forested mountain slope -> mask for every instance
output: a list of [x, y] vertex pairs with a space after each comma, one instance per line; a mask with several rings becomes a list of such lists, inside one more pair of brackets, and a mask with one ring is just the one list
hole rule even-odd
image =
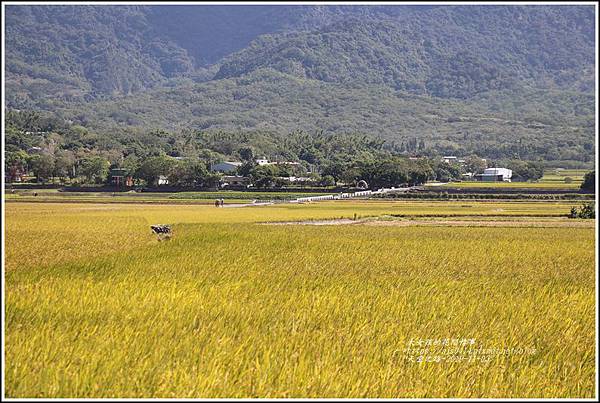
[[401, 144], [417, 139], [422, 140], [430, 151], [464, 153], [475, 152], [481, 155], [513, 156], [521, 150], [524, 157], [556, 159], [590, 159], [593, 154], [594, 118], [594, 96], [555, 90], [516, 89], [490, 92], [467, 100], [435, 98], [392, 89], [384, 85], [347, 85], [300, 78], [268, 69], [260, 69], [242, 77], [182, 85], [167, 89], [162, 88], [115, 100], [95, 102], [73, 108], [58, 109], [58, 115], [99, 131], [104, 130], [112, 133], [139, 128], [147, 130], [162, 129], [175, 133], [184, 129], [237, 131], [250, 129], [284, 133], [299, 129], [312, 132], [322, 130], [333, 133], [359, 133], [376, 136]]
[[[217, 63], [219, 69], [214, 79], [235, 77], [265, 67], [300, 76], [330, 82], [379, 83], [421, 94], [463, 98], [491, 89], [502, 89], [521, 82], [538, 86], [590, 91], [593, 87], [594, 40], [592, 7], [471, 6], [467, 7], [324, 7], [230, 6], [226, 7], [164, 6], [8, 6], [6, 18], [7, 80], [12, 90], [30, 98], [41, 96], [37, 92], [53, 93], [66, 99], [78, 99], [78, 95], [96, 96], [134, 93], [173, 77], [194, 75], [195, 71]], [[15, 103], [19, 98], [15, 95], [8, 100]]]
[[593, 16], [588, 10], [514, 7], [446, 7], [419, 13], [408, 13], [396, 18], [352, 18], [310, 31], [261, 36], [245, 49], [225, 59], [215, 78], [239, 76], [258, 68], [268, 67], [287, 73], [329, 82], [356, 82], [385, 84], [394, 88], [441, 97], [464, 98], [489, 90], [509, 88], [523, 83], [548, 88], [555, 87], [590, 91], [593, 87], [593, 33], [589, 29]]
[[283, 133], [295, 130], [360, 133], [384, 138], [401, 146], [417, 139], [431, 152], [469, 152], [508, 155], [523, 154], [530, 158], [590, 160], [593, 156], [594, 116], [594, 7], [588, 6], [182, 6], [6, 6], [6, 104], [9, 109], [44, 111], [110, 137], [159, 129], [175, 133], [180, 130], [260, 130]]

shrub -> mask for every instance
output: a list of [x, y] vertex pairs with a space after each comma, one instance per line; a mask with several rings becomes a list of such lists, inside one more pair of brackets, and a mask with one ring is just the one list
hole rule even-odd
[[569, 218], [593, 219], [595, 218], [595, 202], [590, 202], [588, 203], [584, 203], [579, 209], [575, 206], [571, 208], [571, 210], [569, 214]]
[[581, 189], [594, 191], [595, 189], [595, 171], [591, 171], [585, 174], [583, 183], [581, 185]]

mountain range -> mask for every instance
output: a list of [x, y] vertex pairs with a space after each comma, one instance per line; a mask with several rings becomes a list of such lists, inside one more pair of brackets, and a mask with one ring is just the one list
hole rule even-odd
[[8, 109], [35, 110], [54, 115], [106, 135], [160, 129], [175, 133], [183, 129], [287, 132], [297, 130], [368, 134], [399, 143], [415, 138], [425, 141], [431, 152], [473, 152], [506, 156], [522, 152], [529, 158], [588, 161], [593, 158], [595, 84], [595, 14], [593, 5], [521, 6], [276, 6], [198, 6], [194, 5], [154, 6], [30, 6], [10, 5], [6, 7], [6, 104]]

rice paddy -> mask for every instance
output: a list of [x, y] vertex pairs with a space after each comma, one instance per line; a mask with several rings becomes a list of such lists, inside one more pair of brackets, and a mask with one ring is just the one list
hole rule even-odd
[[[573, 203], [560, 201], [487, 202], [463, 201], [339, 201], [297, 205], [278, 205], [242, 208], [216, 208], [211, 206], [68, 203], [6, 203], [5, 319], [6, 397], [534, 397], [594, 397], [595, 385], [595, 241], [593, 221], [575, 227], [566, 217]], [[260, 225], [266, 223], [367, 218], [370, 223], [414, 220], [413, 225]], [[149, 229], [149, 224], [173, 224], [172, 240], [159, 243]], [[513, 223], [543, 222], [544, 226], [520, 227]], [[477, 225], [488, 220], [495, 226]]]
[[534, 189], [551, 190], [549, 189], [566, 190], [571, 189], [575, 191], [579, 189], [584, 179], [584, 176], [587, 170], [575, 169], [549, 169], [544, 172], [544, 176], [537, 181], [527, 182], [481, 182], [475, 181], [453, 182], [443, 185], [442, 188], [450, 188], [469, 189], [467, 188], [482, 189], [486, 188], [495, 189]]

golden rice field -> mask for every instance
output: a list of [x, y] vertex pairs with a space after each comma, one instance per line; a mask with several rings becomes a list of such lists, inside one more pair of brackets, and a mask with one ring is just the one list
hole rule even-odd
[[[595, 271], [593, 222], [579, 227], [566, 225], [570, 202], [342, 201], [297, 205], [226, 208], [196, 205], [164, 205], [49, 203], [5, 203], [5, 243], [5, 388], [7, 397], [589, 397], [595, 397]], [[350, 218], [386, 215], [385, 223], [400, 216], [426, 220], [441, 214], [445, 220], [459, 220], [462, 226], [418, 225], [259, 225], [268, 222]], [[544, 220], [546, 227], [480, 227], [468, 225], [474, 219], [500, 222]], [[174, 235], [170, 241], [158, 242], [148, 226], [157, 223], [173, 223]]]

